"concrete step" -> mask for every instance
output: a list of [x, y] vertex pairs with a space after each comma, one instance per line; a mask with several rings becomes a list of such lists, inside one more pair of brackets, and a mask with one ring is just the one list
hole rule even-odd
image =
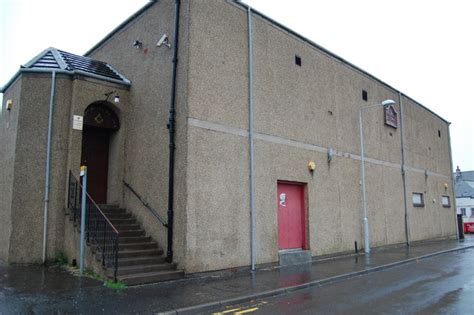
[[120, 276], [116, 277], [127, 285], [131, 286], [132, 285], [136, 285], [148, 283], [153, 283], [157, 282], [173, 280], [182, 278], [184, 276], [184, 272], [181, 270], [167, 270], [169, 271], [164, 271], [150, 272]]
[[116, 225], [127, 224], [137, 224], [137, 222], [135, 218], [131, 217], [129, 218], [124, 218], [126, 219], [120, 218], [112, 218], [114, 219], [109, 218], [109, 219], [112, 223], [112, 224]]
[[126, 209], [122, 208], [112, 209], [102, 209], [101, 207], [101, 211], [106, 215], [119, 214], [123, 214], [127, 213]]
[[108, 219], [112, 222], [117, 219], [133, 219], [131, 214], [129, 213], [116, 213], [112, 214], [105, 214]]
[[134, 250], [151, 249], [158, 250], [158, 247], [156, 242], [138, 242], [136, 243], [119, 243], [119, 251], [128, 250]]
[[142, 230], [124, 230], [119, 232], [119, 236], [122, 237], [139, 236], [144, 236], [145, 234], [146, 233]]
[[151, 238], [152, 237], [142, 235], [140, 236], [122, 236], [120, 233], [119, 244], [136, 243], [144, 242], [148, 242], [152, 241]]
[[142, 230], [141, 226], [137, 224], [116, 224], [112, 223], [116, 229], [120, 232], [120, 231], [133, 230]]
[[[172, 264], [164, 263], [161, 264], [160, 264], [137, 265], [124, 267], [119, 267], [117, 273], [120, 276], [127, 275], [144, 273], [170, 270], [176, 270], [176, 264]], [[113, 275], [113, 270], [109, 270], [108, 272], [108, 276], [112, 277]]]
[[159, 256], [163, 254], [163, 250], [157, 249], [144, 249], [140, 250], [126, 250], [120, 251], [119, 249], [118, 258], [122, 258], [143, 257], [155, 256]]
[[165, 263], [165, 258], [167, 257], [161, 256], [151, 256], [147, 257], [140, 257], [124, 258], [120, 258], [118, 259], [118, 263], [119, 269], [122, 267], [133, 266], [142, 265], [146, 265], [161, 264]]

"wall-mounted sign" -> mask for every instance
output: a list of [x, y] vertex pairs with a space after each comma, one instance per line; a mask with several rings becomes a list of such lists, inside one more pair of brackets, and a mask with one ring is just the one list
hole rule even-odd
[[286, 207], [286, 193], [281, 193], [279, 197], [279, 202], [280, 206], [285, 207]]
[[83, 116], [75, 115], [73, 115], [73, 129], [76, 130], [83, 130]]
[[390, 105], [385, 107], [384, 108], [384, 116], [385, 124], [391, 127], [396, 128], [398, 127], [398, 114], [396, 110], [393, 106], [394, 105]]

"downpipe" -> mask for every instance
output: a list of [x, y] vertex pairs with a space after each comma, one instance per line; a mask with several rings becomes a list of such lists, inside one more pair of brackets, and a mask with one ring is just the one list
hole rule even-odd
[[52, 72], [51, 85], [50, 97], [49, 106], [48, 123], [47, 142], [46, 155], [45, 178], [44, 205], [44, 211], [43, 234], [43, 242], [42, 261], [45, 265], [47, 258], [47, 240], [49, 201], [50, 172], [51, 149], [52, 137], [52, 130], [53, 116], [54, 102], [55, 88], [56, 72], [54, 71]]
[[174, 48], [173, 57], [171, 98], [169, 114], [169, 121], [167, 125], [169, 132], [169, 172], [168, 195], [168, 209], [167, 214], [168, 216], [167, 221], [168, 225], [167, 244], [167, 253], [166, 262], [173, 262], [173, 233], [174, 211], [174, 180], [175, 158], [175, 151], [176, 147], [175, 142], [175, 126], [176, 104], [176, 90], [178, 55], [179, 23], [180, 0], [175, 0], [175, 17], [174, 40]]
[[248, 88], [249, 92], [248, 96], [249, 110], [249, 183], [250, 205], [251, 227], [250, 231], [251, 237], [251, 270], [254, 271], [256, 263], [256, 224], [255, 201], [255, 188], [254, 165], [254, 131], [253, 124], [254, 126], [253, 107], [253, 48], [252, 25], [252, 10], [250, 6], [247, 6], [248, 26]]
[[403, 122], [404, 116], [404, 110], [403, 106], [402, 95], [400, 91], [399, 93], [400, 118], [400, 126], [401, 148], [401, 152], [402, 164], [401, 168], [402, 180], [404, 199], [404, 203], [405, 225], [405, 229], [406, 245], [410, 247], [410, 240], [409, 221], [408, 206], [406, 186], [406, 176], [405, 161], [404, 138], [404, 126]]

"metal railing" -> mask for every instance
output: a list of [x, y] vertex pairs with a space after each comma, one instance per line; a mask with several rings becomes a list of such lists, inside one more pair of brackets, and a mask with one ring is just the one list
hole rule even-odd
[[[86, 223], [85, 227], [86, 235], [86, 240], [89, 245], [94, 247], [98, 254], [97, 256], [101, 261], [103, 266], [109, 268], [113, 268], [114, 274], [114, 282], [117, 278], [119, 239], [119, 233], [97, 204], [94, 201], [88, 193], [86, 196]], [[67, 205], [72, 214], [73, 220], [79, 227], [81, 222], [81, 205], [82, 185], [70, 170], [69, 175], [68, 200]]]
[[158, 213], [158, 212], [149, 205], [136, 191], [132, 188], [130, 184], [128, 184], [124, 179], [123, 182], [124, 186], [130, 190], [137, 198], [157, 219], [163, 226], [167, 228], [169, 226], [168, 225], [164, 220]]

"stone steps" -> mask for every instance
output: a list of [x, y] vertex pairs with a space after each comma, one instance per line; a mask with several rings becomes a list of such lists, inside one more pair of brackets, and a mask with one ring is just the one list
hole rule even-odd
[[[166, 262], [163, 254], [163, 250], [158, 247], [158, 244], [151, 239], [142, 228], [133, 215], [125, 209], [115, 205], [100, 205], [101, 210], [104, 214], [112, 223], [119, 233], [119, 245], [118, 260], [117, 279], [123, 282], [127, 285], [134, 285], [171, 280], [182, 278], [185, 273], [181, 270], [176, 270], [176, 264]], [[111, 279], [114, 274], [113, 268], [108, 268], [106, 273]]]

